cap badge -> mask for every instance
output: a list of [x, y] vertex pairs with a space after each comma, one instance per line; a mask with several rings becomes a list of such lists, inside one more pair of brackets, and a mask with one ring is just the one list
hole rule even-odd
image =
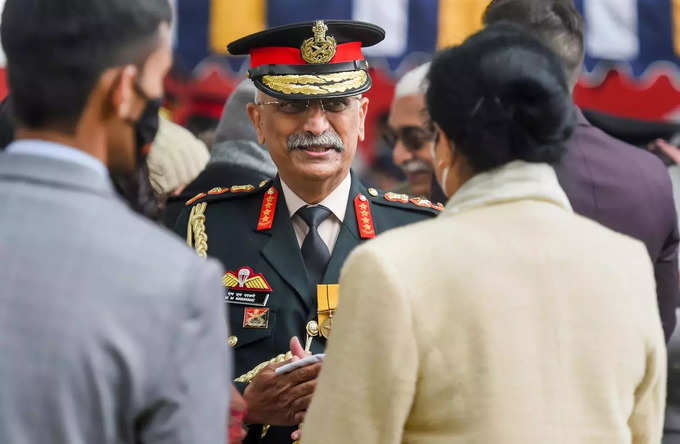
[[328, 26], [321, 20], [318, 20], [312, 29], [315, 36], [304, 41], [304, 42], [300, 49], [301, 49], [302, 58], [309, 64], [324, 64], [330, 62], [335, 55], [337, 46], [337, 43], [334, 37], [325, 35], [328, 30]]

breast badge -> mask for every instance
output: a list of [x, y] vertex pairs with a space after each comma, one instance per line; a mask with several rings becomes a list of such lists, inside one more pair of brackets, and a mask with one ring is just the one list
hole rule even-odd
[[244, 311], [243, 328], [247, 328], [264, 329], [268, 328], [269, 318], [269, 308], [246, 307]]
[[225, 302], [233, 304], [248, 305], [265, 307], [272, 292], [272, 289], [262, 274], [256, 274], [251, 267], [244, 266], [235, 271], [228, 271], [223, 278], [223, 283], [226, 288]]

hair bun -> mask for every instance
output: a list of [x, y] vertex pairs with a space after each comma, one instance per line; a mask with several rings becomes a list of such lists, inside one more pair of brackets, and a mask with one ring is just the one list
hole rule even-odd
[[516, 26], [502, 24], [491, 26], [468, 39], [463, 45], [443, 51], [433, 62], [427, 99], [432, 117], [469, 159], [474, 168], [484, 170], [515, 160], [553, 163], [559, 160], [564, 149], [562, 145], [569, 137], [574, 123], [574, 108], [559, 60], [535, 38]]

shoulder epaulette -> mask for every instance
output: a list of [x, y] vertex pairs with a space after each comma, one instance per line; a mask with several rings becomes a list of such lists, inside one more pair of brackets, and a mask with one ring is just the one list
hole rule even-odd
[[408, 195], [391, 192], [381, 192], [373, 188], [369, 188], [368, 192], [371, 197], [371, 201], [378, 204], [410, 210], [422, 211], [433, 214], [438, 214], [444, 209], [444, 205], [441, 203], [434, 203], [426, 199], [419, 197], [412, 197]]
[[254, 194], [263, 190], [272, 183], [272, 180], [265, 180], [256, 186], [251, 184], [243, 185], [236, 185], [225, 187], [216, 187], [206, 192], [202, 192], [190, 199], [184, 204], [187, 206], [191, 206], [198, 203], [205, 202], [209, 202], [240, 197]]

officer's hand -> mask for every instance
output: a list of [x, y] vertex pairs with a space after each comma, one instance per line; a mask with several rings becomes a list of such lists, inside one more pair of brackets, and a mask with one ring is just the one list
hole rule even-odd
[[321, 368], [321, 363], [317, 363], [300, 368], [283, 375], [276, 375], [275, 369], [291, 361], [279, 364], [271, 364], [260, 371], [250, 384], [246, 388], [243, 395], [248, 406], [247, 423], [256, 424], [284, 425], [289, 426], [302, 423], [316, 385], [316, 381]]
[[307, 356], [311, 355], [311, 353], [304, 350], [298, 338], [293, 336], [290, 341], [290, 350], [292, 355], [294, 356], [293, 361], [297, 359], [301, 359]]

